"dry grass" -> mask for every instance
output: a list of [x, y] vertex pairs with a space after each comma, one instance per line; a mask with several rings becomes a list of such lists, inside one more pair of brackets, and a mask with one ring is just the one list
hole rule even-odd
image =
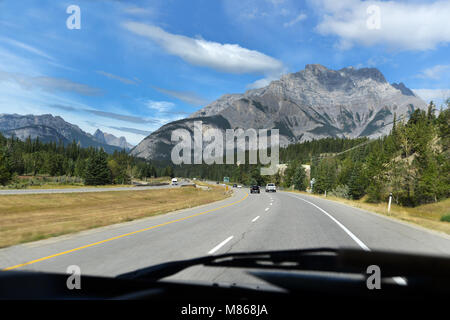
[[[440, 220], [442, 216], [450, 213], [450, 198], [439, 202], [419, 206], [414, 208], [398, 206], [392, 203], [390, 213], [387, 212], [387, 203], [374, 204], [365, 202], [364, 198], [360, 200], [349, 200], [337, 197], [327, 196], [326, 199], [329, 200], [340, 202], [348, 205], [384, 215], [408, 222], [413, 223], [426, 228], [450, 234], [450, 223], [441, 221]], [[296, 192], [319, 197], [325, 199], [323, 195], [316, 195], [303, 192], [293, 191]]]
[[27, 189], [33, 189], [31, 190], [38, 189], [36, 190], [43, 189], [68, 189], [87, 188], [108, 188], [129, 187], [135, 187], [132, 185], [109, 185], [91, 186], [87, 186], [82, 184], [76, 185], [53, 184], [43, 184], [45, 185], [37, 186], [28, 186]]
[[112, 192], [89, 193], [51, 194], [27, 195], [14, 195], [0, 196], [0, 248], [20, 243], [38, 240], [60, 235], [137, 219], [201, 205], [226, 198], [228, 195], [224, 192], [224, 188], [214, 187], [208, 191], [192, 188], [185, 188]]

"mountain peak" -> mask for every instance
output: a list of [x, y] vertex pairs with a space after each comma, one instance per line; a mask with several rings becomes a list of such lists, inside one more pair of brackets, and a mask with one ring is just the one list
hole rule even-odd
[[329, 71], [329, 69], [324, 66], [320, 64], [308, 64], [305, 66], [305, 70], [307, 71], [316, 72], [320, 72]]
[[348, 138], [365, 137], [374, 138], [389, 133], [394, 114], [407, 116], [412, 109], [426, 109], [426, 103], [414, 94], [403, 84], [389, 84], [381, 72], [376, 68], [361, 68], [347, 67], [336, 71], [319, 64], [307, 64], [304, 70], [284, 75], [279, 80], [273, 81], [266, 87], [249, 90], [242, 94], [225, 95], [201, 109], [187, 118], [170, 123], [155, 131], [132, 150], [132, 154], [145, 158], [158, 159], [168, 158], [167, 150], [170, 150], [171, 142], [168, 138], [168, 132], [181, 128], [192, 131], [194, 121], [201, 119], [204, 125], [221, 130], [241, 128], [265, 129], [278, 128], [280, 135], [280, 145], [285, 146], [294, 143], [330, 137]]

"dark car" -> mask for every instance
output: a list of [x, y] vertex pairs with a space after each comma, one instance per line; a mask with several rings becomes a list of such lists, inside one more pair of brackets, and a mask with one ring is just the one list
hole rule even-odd
[[250, 193], [260, 193], [260, 187], [256, 185], [254, 185], [250, 187]]
[[233, 184], [233, 188], [237, 188], [237, 184]]

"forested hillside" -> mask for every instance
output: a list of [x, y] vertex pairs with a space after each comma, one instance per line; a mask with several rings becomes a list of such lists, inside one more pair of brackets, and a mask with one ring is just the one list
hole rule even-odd
[[449, 132], [450, 112], [448, 108], [440, 111], [438, 117], [434, 104], [430, 103], [428, 111], [416, 110], [407, 122], [394, 120], [393, 128], [389, 135], [372, 141], [366, 138], [354, 139], [335, 139], [331, 138], [290, 145], [286, 148], [280, 149], [280, 162], [289, 164], [283, 175], [267, 176], [260, 176], [259, 165], [192, 165], [175, 167], [175, 175], [222, 180], [224, 176], [230, 177], [231, 181], [247, 184], [257, 183], [262, 185], [270, 181], [286, 187], [293, 186], [297, 189], [304, 190], [311, 185], [301, 164], [311, 164], [311, 178], [315, 179], [312, 190], [315, 194], [327, 192], [341, 197], [357, 199], [367, 195], [367, 200], [371, 202], [385, 201], [391, 191], [395, 203], [406, 206], [415, 206], [420, 204], [434, 202], [450, 196], [450, 173]]
[[[129, 155], [124, 151], [108, 155], [102, 149], [82, 148], [74, 142], [68, 145], [52, 143], [41, 143], [39, 139], [22, 141], [11, 138], [7, 139], [0, 135], [0, 184], [9, 184], [19, 175], [43, 175], [73, 177], [83, 178], [84, 183], [94, 185], [115, 183], [126, 184], [133, 178], [168, 176], [196, 177], [221, 181], [225, 177], [229, 177], [232, 182], [263, 185], [268, 182], [274, 182], [281, 186], [304, 190], [311, 187], [310, 179], [314, 178], [311, 192], [332, 194], [346, 198], [359, 199], [367, 195], [367, 201], [374, 202], [385, 201], [391, 191], [395, 203], [406, 206], [413, 206], [434, 202], [450, 196], [450, 139], [449, 132], [450, 112], [448, 107], [436, 114], [435, 106], [430, 104], [427, 111], [415, 110], [407, 122], [395, 120], [390, 134], [375, 140], [365, 138], [353, 139], [343, 139], [329, 138], [290, 145], [280, 150], [280, 162], [288, 165], [286, 170], [273, 176], [261, 176], [259, 165], [185, 165], [175, 166], [142, 160]], [[306, 173], [303, 164], [310, 164], [310, 177]]]
[[63, 176], [65, 181], [71, 181], [70, 177], [77, 177], [89, 185], [120, 184], [130, 183], [131, 177], [139, 178], [154, 177], [173, 174], [171, 168], [163, 168], [159, 169], [150, 163], [128, 155], [125, 151], [116, 151], [112, 154], [106, 154], [102, 149], [92, 148], [81, 148], [75, 141], [65, 146], [62, 142], [58, 144], [54, 142], [48, 143], [43, 143], [38, 139], [34, 140], [30, 139], [23, 141], [12, 138], [7, 139], [0, 134], [0, 184], [4, 185], [14, 182], [18, 175], [36, 175]]

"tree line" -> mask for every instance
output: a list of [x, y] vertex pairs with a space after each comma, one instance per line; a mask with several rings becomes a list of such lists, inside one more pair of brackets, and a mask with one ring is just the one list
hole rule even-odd
[[[238, 165], [217, 164], [185, 165], [172, 165], [168, 163], [146, 161], [129, 155], [124, 151], [117, 151], [112, 154], [106, 154], [102, 149], [88, 148], [81, 148], [75, 141], [66, 146], [62, 143], [42, 143], [39, 139], [33, 140], [29, 138], [24, 141], [14, 138], [7, 139], [0, 134], [0, 184], [7, 184], [17, 175], [30, 175], [45, 174], [53, 176], [71, 176], [83, 178], [86, 185], [114, 184], [128, 184], [132, 178], [144, 179], [149, 177], [170, 176], [178, 176], [222, 181], [223, 177], [229, 177], [230, 181], [247, 185], [257, 184], [262, 185], [271, 182], [284, 187], [310, 191], [321, 194], [326, 192], [343, 198], [360, 199], [365, 196], [369, 202], [385, 201], [391, 192], [395, 203], [406, 206], [414, 206], [447, 198], [450, 192], [450, 159], [449, 110], [450, 100], [447, 100], [447, 107], [436, 116], [436, 106], [431, 102], [427, 111], [415, 110], [410, 116], [408, 121], [397, 121], [395, 115], [392, 129], [389, 134], [377, 139], [359, 138], [355, 139], [329, 138], [294, 144], [280, 149], [280, 162], [288, 165], [286, 169], [271, 176], [260, 176], [261, 165], [242, 164]], [[309, 165], [309, 176], [305, 170]]]
[[[435, 105], [431, 102], [427, 110], [415, 110], [410, 116], [408, 121], [397, 121], [395, 114], [391, 132], [387, 135], [373, 140], [366, 138], [349, 139], [341, 138], [329, 138], [294, 144], [280, 149], [280, 162], [287, 164], [287, 169], [272, 176], [260, 176], [260, 165], [181, 165], [173, 167], [176, 175], [209, 179], [220, 181], [225, 177], [229, 177], [230, 181], [250, 185], [255, 184], [262, 185], [271, 182], [284, 187], [310, 191], [320, 194], [326, 193], [356, 200], [366, 196], [368, 202], [385, 201], [391, 192], [396, 203], [405, 206], [415, 206], [440, 200], [450, 196], [450, 157], [449, 144], [450, 100], [447, 100], [447, 109], [441, 109], [437, 117]], [[308, 165], [310, 169], [309, 178], [306, 171]]]
[[66, 176], [83, 178], [85, 185], [129, 184], [132, 178], [146, 179], [145, 178], [173, 175], [173, 169], [169, 167], [159, 167], [150, 162], [130, 156], [126, 151], [116, 151], [112, 154], [108, 154], [101, 149], [91, 148], [82, 148], [74, 141], [68, 145], [54, 142], [44, 143], [37, 139], [29, 138], [23, 141], [13, 137], [8, 139], [0, 134], [0, 184], [5, 185], [14, 180], [16, 176], [25, 175], [33, 175]]

